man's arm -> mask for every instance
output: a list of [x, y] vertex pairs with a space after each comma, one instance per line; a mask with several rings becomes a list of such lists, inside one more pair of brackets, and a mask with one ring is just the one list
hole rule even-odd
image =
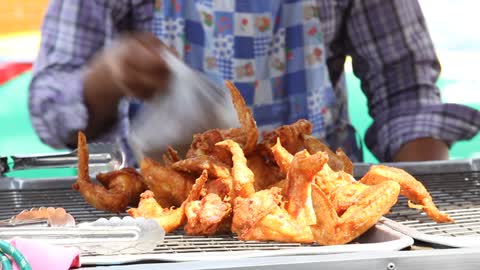
[[366, 144], [381, 161], [431, 160], [448, 158], [448, 147], [455, 141], [472, 137], [477, 133], [480, 126], [480, 113], [467, 107], [453, 104], [442, 104], [439, 91], [435, 84], [440, 72], [440, 66], [419, 5], [417, 1], [391, 0], [377, 1], [365, 0], [363, 1], [351, 1], [352, 5], [350, 13], [346, 18], [347, 46], [349, 53], [352, 57], [354, 72], [362, 80], [362, 88], [369, 101], [369, 111], [374, 121], [368, 130], [366, 136]]
[[153, 5], [150, 1], [141, 1], [121, 0], [87, 1], [74, 0], [55, 0], [50, 2], [44, 21], [42, 29], [42, 42], [38, 58], [34, 66], [32, 81], [30, 85], [29, 100], [29, 108], [33, 126], [42, 141], [54, 147], [62, 148], [76, 146], [76, 131], [85, 129], [88, 136], [92, 138], [98, 137], [100, 129], [104, 134], [111, 129], [117, 121], [119, 96], [109, 84], [108, 73], [98, 74], [87, 71], [92, 71], [90, 62], [116, 34], [127, 29], [131, 23], [126, 21], [125, 17], [134, 7], [138, 12], [142, 12]]
[[444, 141], [436, 139], [430, 138], [420, 138], [409, 142], [405, 143], [396, 153], [393, 158], [393, 162], [412, 161], [417, 161], [440, 160], [445, 160], [449, 158], [449, 150], [448, 146]]

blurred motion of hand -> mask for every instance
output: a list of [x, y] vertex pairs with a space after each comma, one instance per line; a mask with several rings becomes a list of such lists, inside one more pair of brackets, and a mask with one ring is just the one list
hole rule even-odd
[[105, 49], [94, 61], [91, 72], [102, 74], [108, 74], [112, 83], [114, 90], [119, 91], [118, 95], [134, 97], [141, 99], [148, 99], [158, 90], [164, 89], [168, 85], [169, 72], [168, 68], [160, 53], [167, 48], [161, 41], [152, 34], [148, 33], [134, 33], [122, 37], [115, 41], [113, 45]]
[[[166, 88], [169, 82], [170, 72], [168, 67], [162, 56], [162, 50], [168, 49], [155, 35], [148, 33], [130, 33], [119, 38], [110, 46], [106, 47], [94, 57], [87, 68], [84, 80], [84, 92], [85, 104], [88, 110], [88, 123], [84, 133], [91, 139], [107, 131], [116, 122], [119, 102], [123, 97], [134, 97], [143, 100], [151, 98], [156, 92]], [[74, 133], [71, 140], [75, 138]], [[76, 140], [71, 142], [75, 144]]]

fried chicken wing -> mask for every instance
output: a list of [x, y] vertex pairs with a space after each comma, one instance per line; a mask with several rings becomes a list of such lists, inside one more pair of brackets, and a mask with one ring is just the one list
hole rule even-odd
[[207, 236], [216, 234], [216, 233], [229, 231], [231, 222], [231, 216], [232, 208], [230, 202], [224, 200], [214, 193], [209, 193], [200, 200], [192, 201], [186, 204], [185, 208], [185, 212], [187, 219], [187, 223], [184, 228], [185, 232], [190, 235], [205, 235]]
[[227, 198], [225, 197], [232, 198], [233, 196], [233, 180], [231, 176], [227, 178], [218, 178], [208, 181], [205, 186], [207, 193], [213, 193], [217, 195], [221, 198]]
[[272, 131], [265, 133], [261, 142], [260, 141], [260, 145], [269, 149], [277, 143], [277, 139], [280, 139], [282, 146], [289, 152], [293, 154], [301, 150], [304, 146], [304, 144], [302, 136], [304, 135], [311, 134], [312, 130], [312, 126], [310, 122], [304, 119], [301, 119], [290, 125], [283, 125]]
[[133, 217], [141, 217], [153, 219], [168, 233], [174, 231], [186, 222], [185, 209], [185, 205], [192, 201], [199, 199], [201, 194], [201, 191], [208, 178], [206, 170], [195, 182], [186, 200], [182, 203], [180, 207], [175, 209], [167, 207], [162, 207], [157, 201], [153, 192], [148, 190], [141, 194], [140, 202], [137, 208], [131, 208], [127, 210], [128, 214]]
[[353, 183], [341, 186], [340, 186], [328, 194], [328, 197], [334, 208], [337, 214], [340, 216], [351, 206], [357, 203], [360, 199], [362, 195], [361, 195], [369, 186], [359, 183]]
[[166, 207], [168, 208], [173, 206], [178, 207], [187, 197], [191, 189], [195, 179], [195, 177], [187, 174], [178, 172], [172, 168], [166, 167], [159, 163], [146, 157], [141, 163], [141, 174], [143, 175], [145, 184], [149, 190], [153, 191], [155, 198], [162, 207]]
[[308, 225], [315, 224], [316, 222], [315, 214], [312, 206], [311, 193], [311, 189], [312, 183], [316, 174], [324, 165], [327, 161], [327, 157], [323, 152], [319, 152], [311, 156], [305, 149], [295, 155], [287, 174], [287, 183], [285, 195], [286, 203], [286, 209], [289, 215], [303, 225]]
[[305, 149], [306, 148], [311, 155], [320, 151], [324, 152], [328, 155], [329, 161], [328, 159], [328, 164], [332, 170], [337, 171], [343, 170], [344, 168], [344, 164], [341, 158], [340, 158], [334, 153], [329, 149], [330, 148], [321, 142], [321, 141], [314, 137], [310, 135], [303, 135]]
[[241, 127], [240, 129], [244, 134], [245, 141], [241, 142], [243, 147], [242, 148], [245, 155], [247, 156], [255, 150], [257, 145], [258, 137], [258, 132], [255, 120], [251, 111], [246, 104], [240, 92], [232, 82], [226, 80], [226, 86], [230, 91], [233, 103], [236, 110]]
[[239, 197], [235, 198], [233, 214], [232, 231], [237, 234], [240, 240], [269, 241], [290, 242], [309, 243], [313, 242], [313, 236], [308, 226], [303, 226], [290, 216], [283, 206], [282, 198], [280, 189], [275, 187], [270, 189], [259, 191], [247, 198]]
[[225, 132], [217, 129], [211, 129], [213, 130], [208, 130], [200, 134], [196, 134], [193, 136], [193, 140], [187, 153], [185, 158], [191, 158], [204, 155], [214, 157], [218, 160], [226, 164], [231, 165], [230, 153], [225, 149], [215, 146], [215, 144], [224, 140]]
[[286, 150], [282, 145], [279, 138], [277, 138], [277, 142], [271, 149], [273, 155], [277, 165], [279, 166], [281, 172], [286, 176], [294, 157], [291, 153]]
[[233, 185], [233, 197], [247, 197], [255, 193], [254, 184], [254, 176], [252, 171], [248, 168], [247, 164], [247, 160], [244, 155], [243, 151], [239, 144], [231, 140], [226, 140], [216, 144], [229, 150], [232, 154], [233, 168], [232, 167]]
[[277, 142], [278, 138], [282, 145], [289, 153], [294, 154], [299, 151], [303, 149], [304, 145], [303, 139], [303, 135], [311, 134], [312, 130], [312, 126], [310, 122], [304, 119], [301, 119], [294, 123], [289, 125], [283, 125], [272, 131], [265, 133], [261, 141], [257, 147], [262, 154], [269, 160], [273, 163], [275, 162], [272, 154], [271, 149]]
[[78, 174], [77, 181], [72, 185], [73, 189], [78, 190], [84, 198], [87, 203], [100, 210], [104, 210], [118, 213], [124, 211], [130, 203], [132, 205], [138, 203], [138, 194], [144, 191], [145, 187], [142, 182], [142, 176], [133, 169], [127, 168], [118, 171], [105, 174], [99, 174], [96, 179], [103, 184], [103, 186], [92, 183], [89, 174], [88, 162], [89, 156], [86, 138], [82, 132], [78, 132]]
[[[284, 208], [285, 203], [281, 202], [281, 190], [275, 187], [267, 190], [262, 190], [255, 193], [252, 190], [252, 183], [249, 169], [245, 165], [245, 158], [239, 146], [234, 141], [226, 141], [219, 144], [229, 148], [232, 153], [233, 165], [233, 186], [241, 187], [244, 191], [248, 185], [249, 192], [237, 192], [234, 202], [234, 215], [232, 223], [232, 231], [238, 234], [240, 240], [270, 240], [288, 242], [312, 242], [312, 235], [307, 225], [315, 223], [315, 215], [311, 203], [311, 198], [309, 192], [311, 183], [315, 174], [316, 167], [320, 157], [324, 153], [320, 153], [315, 156], [311, 156], [305, 151], [298, 153], [292, 162], [291, 170], [292, 174], [289, 178], [288, 175], [287, 195], [292, 201], [286, 203], [291, 205]], [[297, 171], [305, 176], [294, 176]], [[327, 162], [325, 157], [323, 163]], [[235, 173], [236, 170], [242, 173]], [[305, 162], [306, 158], [310, 162]], [[296, 192], [298, 196], [293, 196]]]
[[254, 153], [247, 157], [247, 165], [249, 169], [253, 172], [254, 176], [254, 187], [256, 191], [260, 191], [273, 185], [284, 179], [286, 175], [281, 172], [279, 167], [274, 164], [269, 163], [258, 151], [254, 152]]
[[189, 158], [202, 155], [206, 155], [214, 157], [218, 160], [226, 164], [231, 165], [231, 161], [229, 153], [226, 149], [216, 146], [216, 143], [226, 140], [232, 140], [240, 144], [245, 154], [248, 155], [255, 150], [258, 138], [258, 132], [256, 124], [250, 109], [249, 109], [239, 91], [231, 82], [227, 81], [226, 85], [230, 90], [232, 101], [237, 112], [238, 119], [240, 123], [240, 127], [226, 130], [214, 129], [205, 131], [204, 133], [194, 135], [193, 141], [187, 153], [186, 157]]
[[335, 153], [338, 158], [342, 161], [343, 165], [343, 171], [348, 174], [353, 175], [354, 166], [352, 162], [344, 151], [340, 148], [338, 148]]
[[179, 161], [178, 161], [171, 165], [171, 169], [172, 168], [178, 171], [181, 171], [189, 173], [200, 173], [204, 170], [208, 171], [209, 176], [213, 177], [222, 178], [229, 178], [231, 174], [230, 171], [230, 167], [226, 164], [222, 162], [211, 156], [203, 155], [199, 155], [201, 156], [197, 156]]
[[420, 208], [431, 218], [437, 222], [455, 222], [448, 214], [440, 212], [434, 203], [431, 196], [422, 183], [417, 180], [411, 175], [402, 169], [384, 166], [382, 165], [373, 165], [364, 177], [361, 178], [360, 182], [368, 185], [377, 184], [388, 180], [397, 182], [401, 188], [400, 194], [419, 206], [414, 206], [414, 208]]
[[171, 147], [169, 146], [167, 149], [167, 154], [166, 152], [163, 156], [163, 160], [166, 167], [167, 165], [167, 167], [176, 162], [180, 160], [179, 155], [178, 157], [178, 152]]
[[337, 189], [357, 182], [355, 180], [351, 175], [347, 174], [342, 171], [334, 172], [327, 163], [321, 170], [317, 172], [314, 180], [315, 184], [319, 186], [322, 190], [328, 197], [332, 193]]
[[139, 199], [141, 193], [146, 190], [146, 186], [143, 182], [143, 178], [141, 174], [137, 172], [137, 170], [133, 168], [123, 168], [122, 170], [105, 173], [101, 173], [97, 174], [96, 179], [106, 188], [110, 190], [114, 189], [118, 186], [126, 194], [129, 199], [128, 205], [133, 206], [137, 206]]
[[391, 181], [387, 181], [377, 185], [370, 186], [362, 192], [356, 203], [352, 205], [340, 216], [338, 215], [326, 194], [316, 185], [312, 185], [312, 198], [316, 216], [317, 224], [310, 226], [313, 235], [316, 242], [323, 245], [329, 245], [344, 244], [350, 242], [362, 234], [374, 225], [383, 215], [387, 213], [396, 202], [400, 191], [400, 186], [395, 182]]

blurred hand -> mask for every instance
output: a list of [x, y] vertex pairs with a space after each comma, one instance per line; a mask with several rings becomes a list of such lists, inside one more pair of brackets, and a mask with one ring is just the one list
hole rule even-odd
[[160, 53], [167, 48], [160, 40], [150, 33], [134, 33], [123, 37], [115, 41], [114, 45], [108, 48], [101, 54], [97, 58], [98, 63], [93, 65], [93, 72], [106, 73], [110, 75], [114, 90], [117, 90], [121, 96], [129, 96], [141, 99], [148, 99], [157, 91], [163, 89], [167, 86], [169, 77], [169, 70]]
[[[123, 97], [135, 97], [144, 100], [151, 98], [156, 92], [166, 88], [171, 74], [161, 54], [162, 50], [168, 49], [160, 40], [150, 33], [131, 33], [120, 38], [95, 56], [87, 68], [84, 79], [84, 96], [85, 104], [88, 110], [88, 121], [85, 133], [89, 139], [94, 139], [101, 134], [108, 131], [116, 122], [119, 102]], [[76, 133], [71, 136], [71, 144], [76, 145]]]

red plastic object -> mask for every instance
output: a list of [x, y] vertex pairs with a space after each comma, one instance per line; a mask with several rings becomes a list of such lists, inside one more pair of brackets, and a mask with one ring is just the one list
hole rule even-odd
[[31, 63], [7, 63], [3, 64], [0, 64], [0, 85], [21, 74], [22, 73], [31, 69], [33, 64]]

